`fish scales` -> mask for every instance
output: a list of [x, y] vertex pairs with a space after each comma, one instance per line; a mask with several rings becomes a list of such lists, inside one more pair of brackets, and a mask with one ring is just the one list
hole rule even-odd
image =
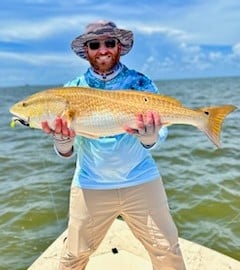
[[[123, 132], [122, 126], [130, 126], [136, 129], [136, 123], [135, 118], [137, 113], [146, 113], [147, 110], [152, 109], [163, 115], [163, 121], [166, 117], [165, 125], [169, 124], [168, 119], [171, 119], [171, 115], [175, 112], [175, 118], [179, 117], [179, 122], [183, 121], [183, 115], [187, 119], [190, 112], [188, 109], [182, 107], [182, 105], [178, 100], [168, 97], [152, 94], [147, 92], [125, 91], [105, 91], [88, 89], [84, 89], [84, 92], [75, 92], [75, 88], [63, 89], [58, 94], [58, 89], [55, 94], [68, 97], [70, 110], [74, 111], [74, 117], [72, 120], [72, 126], [75, 126], [80, 135], [86, 127], [90, 127], [92, 132], [101, 129], [102, 131], [98, 131], [103, 137], [110, 134], [113, 135], [118, 132]], [[193, 119], [194, 112], [191, 112], [191, 119]], [[181, 107], [181, 110], [177, 111], [177, 107]], [[81, 102], [81, 106], [79, 106], [79, 101]]]
[[68, 126], [75, 130], [76, 134], [93, 138], [116, 135], [125, 132], [126, 125], [136, 129], [136, 116], [141, 112], [144, 116], [148, 110], [153, 110], [160, 114], [163, 126], [178, 124], [190, 125], [194, 126], [205, 133], [216, 146], [220, 147], [220, 135], [222, 124], [227, 115], [236, 109], [236, 106], [230, 104], [196, 109], [184, 107], [181, 102], [173, 97], [133, 90], [111, 90], [113, 91], [83, 87], [66, 87], [62, 88], [49, 89], [35, 94], [14, 105], [10, 108], [10, 112], [22, 123], [28, 124], [34, 128], [41, 128], [41, 122], [48, 121], [50, 126], [54, 127], [54, 121], [56, 117], [61, 117], [67, 120]]

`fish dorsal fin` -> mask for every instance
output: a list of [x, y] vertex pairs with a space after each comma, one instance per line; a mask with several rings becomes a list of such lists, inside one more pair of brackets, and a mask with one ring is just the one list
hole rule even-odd
[[171, 96], [161, 95], [163, 94], [157, 94], [158, 97], [159, 95], [159, 99], [160, 97], [162, 101], [167, 103], [170, 104], [177, 106], [183, 106], [181, 102], [182, 101], [180, 101], [177, 99]]

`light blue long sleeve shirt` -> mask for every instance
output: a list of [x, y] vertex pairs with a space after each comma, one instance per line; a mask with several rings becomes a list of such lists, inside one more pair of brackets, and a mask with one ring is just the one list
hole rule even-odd
[[[74, 146], [74, 152], [77, 154], [76, 167], [73, 179], [72, 185], [80, 187], [84, 189], [96, 189], [100, 190], [122, 188], [129, 187], [148, 182], [154, 180], [160, 176], [157, 166], [148, 149], [144, 148], [135, 136], [124, 133], [114, 136], [104, 137], [97, 139], [91, 139], [80, 136], [76, 136]], [[114, 91], [114, 89], [133, 89], [141, 91], [146, 91], [158, 93], [159, 91], [155, 84], [146, 76], [133, 70], [129, 69], [125, 66], [121, 64], [121, 72], [115, 77], [110, 80], [103, 80], [94, 76], [90, 69], [83, 75], [67, 83], [65, 87], [76, 86], [86, 86]], [[164, 141], [167, 136], [167, 128], [160, 128], [159, 137], [158, 141], [153, 148], [157, 147]]]

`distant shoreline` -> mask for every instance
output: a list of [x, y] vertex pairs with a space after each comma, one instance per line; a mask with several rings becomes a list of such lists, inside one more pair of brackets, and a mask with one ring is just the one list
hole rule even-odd
[[[157, 79], [153, 79], [154, 82], [161, 82], [178, 81], [184, 81], [203, 80], [208, 80], [231, 79], [235, 79], [239, 78], [240, 80], [240, 75], [234, 75], [230, 76], [222, 76], [198, 77], [180, 78], [175, 78]], [[46, 88], [59, 87], [63, 86], [65, 82], [61, 83], [63, 84], [59, 83], [39, 84], [28, 84], [28, 83], [20, 85], [10, 85], [0, 86], [0, 90], [4, 88], [18, 88], [27, 87], [25, 88], [33, 87]]]

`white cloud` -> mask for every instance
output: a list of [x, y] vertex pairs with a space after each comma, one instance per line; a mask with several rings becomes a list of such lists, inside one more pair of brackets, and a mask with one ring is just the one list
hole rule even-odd
[[[32, 53], [25, 53], [5, 52], [0, 52], [0, 56], [1, 62], [6, 61], [4, 60], [13, 61], [19, 61], [17, 62], [22, 63], [29, 64], [34, 66], [51, 65], [59, 65], [59, 64], [64, 66], [72, 64], [72, 59], [71, 55], [67, 54], [46, 54], [42, 53], [38, 54]], [[83, 63], [83, 60], [79, 60], [82, 61]]]
[[62, 33], [71, 30], [71, 32], [75, 30], [79, 31], [83, 31], [82, 26], [87, 24], [88, 22], [92, 20], [92, 16], [64, 16], [60, 17], [53, 17], [48, 19], [42, 20], [30, 20], [32, 21], [24, 20], [8, 21], [2, 22], [2, 27], [0, 29], [1, 40], [4, 41], [28, 40], [43, 39], [51, 36], [55, 34]]
[[187, 54], [198, 54], [202, 51], [201, 50], [200, 46], [195, 45], [191, 45], [184, 42], [183, 42], [179, 44], [179, 49], [183, 52]]
[[[203, 44], [233, 44], [238, 42], [236, 33], [240, 27], [239, 12], [240, 5], [237, 0], [228, 0], [230, 1], [221, 0], [213, 1], [204, 0], [193, 3], [176, 6], [166, 3], [157, 3], [148, 6], [144, 3], [139, 3], [137, 11], [135, 6], [129, 3], [128, 10], [132, 11], [132, 16], [128, 15], [122, 11], [122, 6], [118, 3], [114, 4], [104, 3], [104, 7], [93, 1], [88, 4], [84, 1], [73, 1], [69, 7], [69, 1], [66, 7], [66, 1], [60, 1], [56, 6], [58, 13], [54, 16], [45, 15], [44, 17], [39, 16], [33, 17], [29, 13], [23, 18], [13, 16], [10, 18], [1, 19], [0, 35], [2, 40], [9, 41], [17, 39], [22, 40], [40, 39], [46, 37], [56, 34], [66, 32], [70, 33], [75, 32], [80, 33], [84, 28], [87, 23], [102, 17], [107, 17], [116, 21], [119, 26], [129, 28], [139, 33], [148, 34], [155, 34], [159, 33], [182, 40]], [[74, 5], [78, 8], [73, 9]], [[47, 0], [43, 3], [47, 4]]]
[[223, 59], [224, 56], [223, 55], [221, 52], [210, 52], [208, 56], [209, 56], [209, 60], [215, 62]]
[[51, 54], [43, 53], [39, 54], [29, 53], [22, 53], [0, 52], [0, 60], [1, 64], [0, 71], [1, 75], [0, 81], [0, 85], [11, 85], [34, 84], [63, 84], [69, 80], [76, 76], [76, 74], [80, 74], [85, 71], [88, 66], [88, 62], [74, 55], [66, 54]]
[[236, 44], [235, 44], [232, 49], [233, 51], [233, 55], [236, 57], [240, 57], [240, 43]]
[[240, 66], [240, 43], [238, 43], [232, 46], [232, 50], [231, 54], [229, 54], [225, 61], [226, 61], [226, 63], [231, 65], [236, 68], [235, 69], [239, 70]]
[[190, 38], [190, 35], [187, 33], [179, 29], [172, 28], [164, 26], [153, 24], [150, 21], [148, 24], [136, 23], [134, 23], [132, 28], [131, 28], [134, 32], [138, 32], [138, 33], [150, 35], [153, 34], [161, 34], [166, 36], [167, 37], [176, 39], [181, 40], [186, 40]]
[[[2, 69], [12, 66], [12, 70], [17, 73], [15, 68], [35, 67], [37, 71], [42, 68], [46, 68], [50, 74], [53, 72], [66, 75], [65, 70], [67, 66], [67, 73], [77, 74], [88, 66], [87, 62], [77, 58], [73, 53], [65, 54], [72, 37], [81, 33], [89, 22], [102, 18], [109, 18], [116, 22], [119, 27], [133, 30], [136, 39], [134, 50], [125, 58], [129, 66], [156, 78], [160, 76], [167, 77], [181, 76], [182, 72], [186, 71], [187, 76], [203, 74], [211, 75], [211, 72], [217, 74], [218, 69], [222, 72], [236, 72], [240, 57], [240, 46], [238, 34], [240, 26], [239, 13], [240, 3], [236, 0], [218, 0], [214, 2], [206, 0], [196, 1], [187, 1], [177, 5], [170, 1], [156, 1], [152, 4], [141, 2], [136, 5], [130, 1], [127, 10], [123, 8], [126, 0], [100, 4], [94, 0], [86, 2], [88, 0], [73, 0], [70, 5], [66, 0], [61, 1], [37, 0], [23, 0], [21, 7], [14, 5], [14, 16], [0, 16], [1, 26], [0, 30], [1, 42], [0, 58]], [[49, 10], [42, 15], [42, 11], [49, 8]], [[33, 8], [34, 12], [25, 13]], [[11, 13], [10, 8], [7, 14]], [[39, 6], [41, 11], [37, 10]], [[58, 42], [61, 37], [61, 43]]]
[[230, 45], [238, 42], [238, 34], [240, 27], [239, 13], [240, 7], [240, 2], [236, 0], [218, 0], [214, 1], [202, 0], [184, 5], [184, 2], [182, 5], [169, 7], [169, 11], [165, 14], [160, 11], [157, 7], [153, 7], [160, 13], [158, 22], [155, 17], [149, 18], [149, 22], [154, 21], [160, 25], [165, 25], [171, 29], [178, 29], [184, 33], [186, 33], [188, 38], [191, 38], [192, 43], [199, 44], [226, 44]]

